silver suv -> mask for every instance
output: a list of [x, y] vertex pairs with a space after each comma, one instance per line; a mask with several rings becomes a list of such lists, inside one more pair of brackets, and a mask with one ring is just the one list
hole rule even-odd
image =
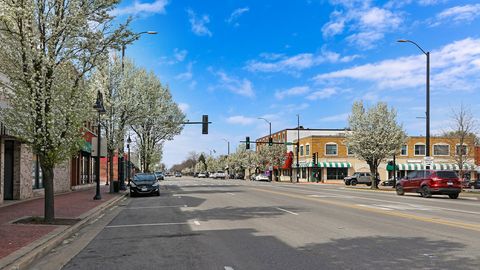
[[348, 176], [344, 178], [344, 182], [346, 185], [350, 185], [354, 186], [358, 184], [365, 184], [369, 186], [371, 185], [372, 181], [370, 172], [355, 172], [352, 176]]

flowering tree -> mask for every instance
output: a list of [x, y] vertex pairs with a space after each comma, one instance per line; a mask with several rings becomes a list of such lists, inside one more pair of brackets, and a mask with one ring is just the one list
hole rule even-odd
[[235, 166], [240, 169], [243, 170], [247, 169], [248, 171], [248, 175], [251, 175], [251, 170], [256, 168], [258, 164], [259, 161], [257, 153], [255, 151], [246, 149], [245, 145], [242, 144], [237, 147], [235, 154], [234, 152], [234, 161], [236, 165]]
[[352, 150], [358, 158], [365, 160], [369, 166], [372, 177], [372, 183], [371, 187], [374, 189], [378, 188], [375, 180], [377, 173], [379, 164], [388, 157], [394, 156], [400, 150], [406, 139], [406, 135], [401, 125], [397, 124], [396, 119], [396, 111], [393, 109], [389, 109], [385, 103], [377, 103], [376, 106], [366, 110], [362, 102], [354, 102], [352, 109], [352, 113], [349, 117], [349, 123], [351, 132], [347, 134], [346, 141], [348, 147]]
[[274, 145], [260, 147], [258, 153], [259, 159], [259, 163], [262, 170], [269, 170], [269, 167], [278, 167], [283, 165], [286, 159], [286, 155], [287, 149], [286, 145], [278, 144], [272, 144]]
[[69, 157], [73, 151], [79, 149], [80, 128], [86, 119], [93, 100], [88, 101], [89, 96], [84, 94], [84, 78], [102, 58], [107, 57], [108, 49], [128, 40], [131, 33], [126, 30], [126, 25], [112, 25], [113, 17], [108, 14], [118, 1], [88, 1], [74, 0], [61, 2], [49, 0], [29, 0], [25, 1], [9, 0], [0, 0], [0, 72], [7, 76], [9, 87], [6, 93], [10, 106], [2, 115], [11, 132], [29, 145], [38, 157], [42, 168], [45, 191], [45, 222], [53, 222], [55, 217], [53, 179], [55, 166]]

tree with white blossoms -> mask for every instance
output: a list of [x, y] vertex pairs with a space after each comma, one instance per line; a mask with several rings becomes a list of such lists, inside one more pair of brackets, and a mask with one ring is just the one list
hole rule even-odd
[[287, 148], [286, 145], [280, 144], [274, 144], [270, 146], [268, 145], [262, 145], [258, 150], [258, 156], [260, 167], [264, 171], [269, 169], [269, 167], [279, 167], [283, 165], [286, 159]]
[[256, 168], [259, 162], [258, 156], [256, 152], [252, 150], [247, 150], [244, 144], [242, 144], [237, 147], [235, 154], [234, 152], [234, 160], [236, 164], [235, 167], [241, 170], [248, 170], [248, 175], [251, 175], [251, 170]]
[[362, 101], [353, 103], [352, 112], [348, 119], [351, 132], [347, 133], [346, 142], [348, 148], [352, 150], [357, 158], [365, 160], [369, 166], [372, 177], [372, 189], [378, 188], [376, 178], [378, 167], [381, 162], [399, 152], [406, 139], [406, 134], [401, 125], [398, 124], [396, 119], [397, 115], [395, 108], [389, 109], [385, 103], [380, 102], [367, 110], [364, 106]]
[[208, 157], [207, 155], [206, 162], [205, 160], [207, 169], [210, 172], [214, 172], [218, 170], [219, 170], [219, 164], [218, 160], [214, 157], [210, 155]]
[[99, 60], [106, 58], [111, 47], [119, 48], [118, 44], [127, 42], [131, 35], [124, 24], [113, 23], [114, 18], [109, 13], [119, 1], [113, 0], [83, 1], [79, 0], [62, 1], [44, 0], [0, 0], [0, 72], [7, 76], [8, 88], [4, 87], [10, 108], [2, 112], [2, 117], [12, 134], [29, 145], [34, 153], [38, 156], [42, 170], [45, 193], [45, 222], [53, 222], [55, 218], [54, 205], [54, 187], [53, 183], [55, 166], [69, 158], [79, 148], [80, 132], [84, 121], [88, 119], [88, 110], [91, 110], [94, 98], [85, 93], [84, 79], [95, 67]]
[[143, 170], [147, 172], [150, 171], [150, 165], [155, 162], [154, 158], [155, 154], [158, 150], [159, 145], [168, 140], [172, 140], [174, 136], [180, 134], [183, 128], [182, 122], [185, 122], [185, 116], [177, 104], [173, 100], [169, 88], [163, 86], [155, 74], [142, 71], [142, 75], [135, 79], [138, 82], [133, 85], [135, 91], [135, 97], [140, 105], [139, 109], [144, 115], [140, 118], [134, 119], [130, 125], [131, 129], [135, 132], [140, 155], [140, 160]]

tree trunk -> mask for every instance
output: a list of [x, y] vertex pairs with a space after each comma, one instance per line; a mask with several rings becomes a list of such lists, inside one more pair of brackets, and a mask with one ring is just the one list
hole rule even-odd
[[47, 165], [44, 159], [40, 155], [40, 163], [42, 170], [43, 179], [44, 193], [44, 221], [47, 223], [53, 223], [55, 218], [54, 199], [54, 167]]
[[378, 189], [376, 178], [377, 172], [377, 166], [378, 168], [377, 162], [368, 162], [370, 168], [371, 178], [371, 189]]

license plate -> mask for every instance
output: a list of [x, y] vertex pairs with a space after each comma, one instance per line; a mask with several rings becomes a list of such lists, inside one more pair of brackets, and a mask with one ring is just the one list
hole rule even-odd
[[446, 183], [449, 185], [453, 185], [453, 182], [450, 181]]
[[143, 191], [147, 191], [147, 189], [148, 188], [144, 187], [140, 190]]

